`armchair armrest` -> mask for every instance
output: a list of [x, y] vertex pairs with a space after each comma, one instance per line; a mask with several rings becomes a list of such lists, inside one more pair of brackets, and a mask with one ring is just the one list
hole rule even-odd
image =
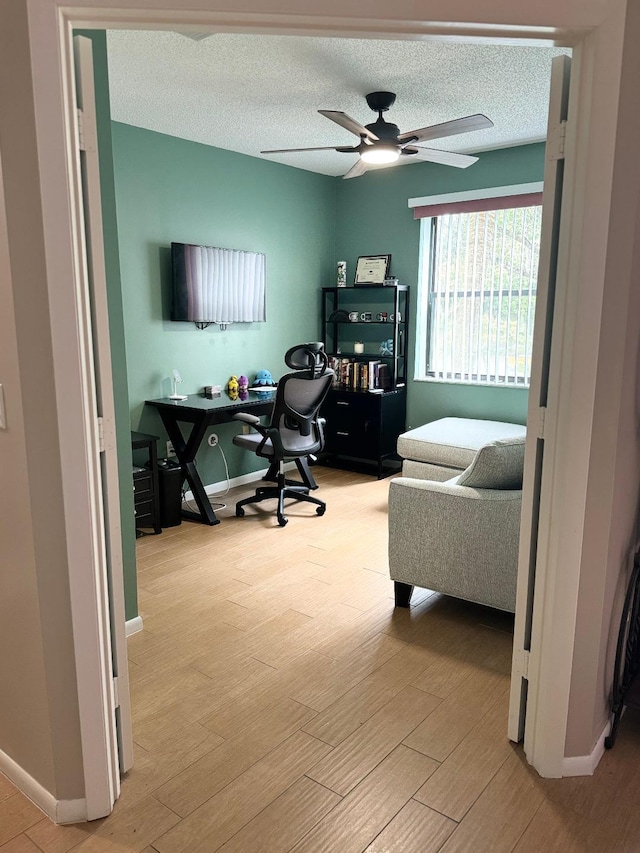
[[391, 481], [389, 496], [389, 566], [392, 580], [415, 585], [509, 611], [515, 610], [515, 601], [522, 492], [518, 490], [495, 490], [475, 489], [455, 484], [401, 477]]

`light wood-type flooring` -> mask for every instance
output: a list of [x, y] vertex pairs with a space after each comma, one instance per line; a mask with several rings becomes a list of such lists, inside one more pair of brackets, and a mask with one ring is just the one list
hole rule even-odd
[[190, 522], [138, 540], [140, 610], [145, 630], [129, 639], [136, 760], [111, 817], [80, 826], [55, 826], [0, 776], [0, 853], [129, 853], [362, 853], [503, 853], [640, 851], [640, 718], [626, 714], [615, 749], [604, 756], [595, 777], [545, 781], [527, 766], [521, 749], [505, 739], [512, 622], [510, 616], [420, 590], [410, 611], [394, 608], [386, 556], [388, 480], [317, 467], [315, 472], [329, 509], [323, 518], [302, 503], [289, 509], [289, 526], [279, 529], [269, 503], [236, 520], [232, 504], [250, 488], [233, 492], [216, 528]]

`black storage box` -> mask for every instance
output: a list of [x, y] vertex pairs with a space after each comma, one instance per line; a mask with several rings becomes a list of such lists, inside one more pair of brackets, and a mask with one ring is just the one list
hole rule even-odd
[[160, 524], [162, 528], [180, 525], [182, 520], [181, 512], [182, 496], [182, 487], [183, 477], [180, 464], [172, 459], [158, 459], [158, 468], [160, 515]]

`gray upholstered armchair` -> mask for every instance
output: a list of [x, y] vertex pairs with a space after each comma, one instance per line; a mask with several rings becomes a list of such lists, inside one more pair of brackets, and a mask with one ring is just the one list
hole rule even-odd
[[471, 464], [461, 475], [443, 483], [402, 476], [391, 481], [389, 499], [389, 561], [390, 575], [395, 584], [396, 606], [408, 606], [414, 585], [507, 611], [515, 611], [515, 603], [525, 438], [513, 438], [491, 442], [478, 450]]

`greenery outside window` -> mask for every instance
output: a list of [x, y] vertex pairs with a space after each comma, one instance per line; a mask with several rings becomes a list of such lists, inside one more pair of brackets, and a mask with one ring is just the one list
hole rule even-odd
[[417, 341], [417, 378], [431, 378], [443, 381], [528, 387], [530, 381], [531, 359], [542, 210], [539, 195], [486, 199], [459, 205], [441, 205], [436, 208], [421, 208], [438, 215], [421, 216], [421, 332]]

